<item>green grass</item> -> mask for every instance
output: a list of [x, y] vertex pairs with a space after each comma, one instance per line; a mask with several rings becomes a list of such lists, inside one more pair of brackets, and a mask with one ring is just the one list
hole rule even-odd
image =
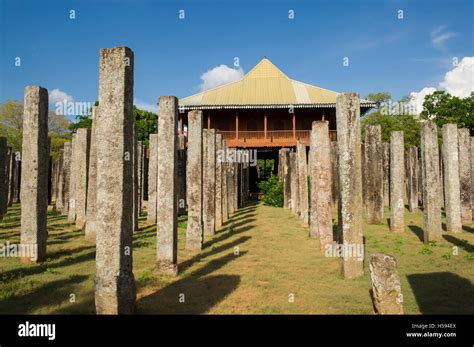
[[[319, 250], [318, 240], [308, 238], [308, 228], [287, 210], [254, 203], [237, 211], [223, 228], [213, 237], [205, 240], [205, 248], [200, 252], [191, 252], [184, 249], [186, 217], [179, 217], [178, 248], [179, 276], [174, 278], [154, 273], [156, 227], [146, 225], [146, 217], [141, 217], [140, 230], [134, 233], [134, 271], [137, 287], [137, 313], [266, 313], [373, 314], [370, 292], [371, 286], [367, 263], [368, 253], [381, 252], [393, 255], [397, 259], [406, 313], [474, 313], [474, 303], [470, 299], [474, 293], [474, 232], [472, 223], [464, 226], [464, 232], [458, 234], [444, 233], [441, 241], [424, 245], [421, 240], [423, 224], [422, 212], [405, 212], [406, 231], [395, 234], [390, 232], [386, 218], [380, 225], [364, 225], [366, 247], [364, 276], [353, 280], [341, 279], [338, 258], [325, 257]], [[41, 264], [23, 265], [18, 258], [0, 258], [0, 313], [94, 313], [95, 244], [85, 240], [83, 232], [76, 230], [65, 217], [50, 211], [48, 218], [48, 260]], [[0, 225], [0, 243], [19, 243], [20, 214], [19, 205], [13, 205]], [[389, 216], [389, 210], [385, 209], [385, 217]], [[290, 302], [289, 295], [295, 299]]]

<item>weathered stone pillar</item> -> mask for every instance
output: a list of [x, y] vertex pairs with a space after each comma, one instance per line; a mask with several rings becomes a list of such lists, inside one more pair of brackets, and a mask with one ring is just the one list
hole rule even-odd
[[69, 211], [70, 191], [71, 164], [72, 156], [72, 142], [65, 142], [63, 149], [63, 160], [61, 176], [60, 181], [61, 179], [61, 186], [62, 191], [61, 193], [62, 201], [62, 205], [61, 213], [64, 215], [68, 215]]
[[380, 314], [403, 314], [403, 297], [401, 291], [400, 281], [398, 273], [396, 260], [393, 256], [377, 253], [369, 255], [369, 267], [372, 284], [373, 300], [376, 311]]
[[386, 206], [390, 206], [390, 143], [382, 143], [383, 168], [383, 195], [384, 205]]
[[7, 141], [6, 137], [0, 137], [0, 221], [6, 213], [8, 205], [8, 188], [9, 184], [8, 169], [7, 165], [8, 161], [8, 152]]
[[381, 139], [381, 125], [367, 125], [365, 128], [365, 141], [364, 145], [365, 153], [366, 204], [367, 220], [367, 224], [380, 224], [383, 218], [383, 151]]
[[133, 149], [133, 78], [134, 58], [133, 53], [128, 47], [117, 47], [108, 49], [101, 49], [100, 54], [99, 83], [99, 111], [95, 120], [95, 138], [97, 162], [97, 201], [96, 222], [97, 228], [96, 245], [95, 305], [97, 314], [131, 314], [134, 310], [136, 293], [133, 272], [132, 242], [133, 228], [132, 220], [133, 208], [133, 164], [131, 160], [123, 160], [127, 155], [131, 156]]
[[63, 190], [62, 179], [63, 172], [64, 150], [65, 149], [60, 149], [59, 152], [59, 157], [57, 165], [58, 176], [57, 185], [57, 190], [55, 202], [55, 206], [58, 211], [61, 211], [63, 208], [63, 198], [62, 194]]
[[354, 278], [363, 275], [363, 252], [362, 207], [361, 142], [360, 123], [360, 107], [358, 94], [354, 93], [345, 93], [337, 95], [336, 106], [336, 112], [338, 143], [339, 176], [340, 184], [340, 206], [341, 204], [340, 220], [342, 235], [342, 241], [344, 249], [349, 248], [353, 250], [359, 250], [359, 256], [356, 255], [357, 252], [343, 252], [342, 261], [342, 273], [344, 278]]
[[178, 149], [177, 156], [178, 166], [177, 171], [178, 169], [177, 195], [178, 211], [178, 215], [182, 215], [186, 214], [186, 163], [187, 159], [186, 152], [186, 138], [184, 134], [180, 134], [182, 135], [178, 135]]
[[204, 233], [205, 236], [210, 236], [215, 234], [215, 219], [216, 209], [215, 205], [216, 201], [215, 197], [216, 193], [216, 138], [215, 129], [203, 129], [203, 136], [204, 159], [203, 164], [203, 211]]
[[73, 134], [72, 139], [71, 156], [70, 167], [69, 188], [68, 221], [72, 223], [75, 222], [76, 216], [76, 204], [75, 200], [76, 194], [76, 175], [78, 170], [78, 166], [77, 153], [78, 153], [77, 146], [77, 134]]
[[49, 154], [48, 135], [48, 91], [44, 88], [36, 86], [26, 86], [24, 94], [23, 129], [22, 156], [21, 189], [21, 244], [30, 249], [34, 249], [34, 254], [30, 257], [22, 257], [22, 262], [40, 262], [46, 257], [47, 228], [47, 207]]
[[408, 179], [407, 183], [408, 185], [408, 204], [410, 212], [416, 211], [418, 207], [418, 180], [419, 182], [418, 173], [418, 151], [417, 147], [410, 147], [407, 151], [407, 156], [406, 161], [407, 165]]
[[443, 161], [444, 169], [445, 203], [447, 231], [454, 232], [462, 232], [461, 218], [460, 195], [459, 168], [458, 135], [457, 124], [445, 124], [442, 129], [443, 137]]
[[96, 126], [98, 115], [98, 106], [92, 106], [92, 119], [91, 136], [90, 147], [89, 166], [88, 175], [87, 198], [86, 216], [85, 237], [87, 240], [95, 242], [97, 233], [97, 169], [97, 161]]
[[235, 160], [233, 164], [234, 165], [233, 176], [233, 180], [234, 180], [233, 184], [233, 188], [234, 210], [236, 210], [240, 208], [239, 201], [239, 196], [238, 192], [240, 188], [239, 187], [240, 162], [239, 164], [238, 160], [240, 154], [239, 151], [235, 150], [234, 152], [235, 156]]
[[290, 209], [291, 207], [291, 183], [290, 160], [290, 152], [288, 148], [284, 148], [283, 150], [282, 148], [282, 163], [281, 172], [283, 184], [284, 204], [284, 208]]
[[392, 131], [390, 141], [390, 205], [391, 209], [390, 220], [390, 230], [393, 232], [400, 232], [404, 231], [404, 194], [405, 186], [404, 179], [405, 175], [404, 154], [404, 137], [403, 131]]
[[472, 210], [473, 220], [474, 222], [474, 137], [471, 137], [470, 140], [470, 155], [471, 175], [471, 204]]
[[337, 143], [336, 141], [332, 141], [331, 143], [330, 141], [331, 147], [331, 173], [332, 191], [331, 195], [332, 199], [332, 203], [333, 207], [338, 205], [339, 195], [339, 188], [338, 165], [338, 150]]
[[215, 187], [215, 228], [216, 230], [222, 227], [223, 222], [222, 213], [222, 180], [223, 182], [222, 173], [222, 149], [223, 151], [222, 144], [222, 134], [216, 134], [216, 139], [215, 144], [216, 148], [216, 152], [215, 159], [216, 157], [215, 166], [215, 182], [216, 180]]
[[135, 231], [139, 230], [140, 203], [139, 202], [140, 198], [139, 189], [139, 167], [138, 144], [138, 138], [137, 131], [134, 123], [133, 132], [133, 151], [131, 160], [133, 161], [133, 230]]
[[193, 250], [201, 250], [203, 242], [203, 182], [202, 178], [203, 160], [203, 148], [202, 111], [193, 110], [188, 113], [188, 135], [187, 172], [192, 174], [186, 176], [186, 185], [188, 212], [188, 216], [186, 238], [186, 249]]
[[155, 224], [157, 216], [157, 184], [158, 160], [158, 134], [150, 134], [149, 139], [149, 154], [148, 177], [148, 191], [147, 214], [147, 224]]
[[227, 184], [227, 192], [228, 196], [227, 200], [228, 208], [228, 214], [233, 214], [236, 208], [234, 205], [235, 201], [234, 196], [234, 173], [235, 165], [234, 167], [235, 153], [235, 148], [227, 148]]
[[76, 228], [81, 229], [84, 227], [86, 221], [87, 187], [89, 163], [90, 141], [90, 129], [86, 128], [81, 128], [77, 130], [76, 137], [76, 144], [77, 154], [74, 159], [78, 160], [77, 167], [75, 189], [75, 200], [76, 222]]
[[11, 156], [11, 172], [9, 200], [9, 206], [14, 203], [20, 202], [19, 201], [19, 194], [20, 172], [20, 166], [21, 162], [16, 152], [12, 151]]
[[319, 237], [321, 251], [325, 251], [326, 247], [332, 245], [333, 241], [332, 215], [331, 192], [331, 161], [330, 152], [329, 125], [327, 121], [322, 122], [312, 122], [311, 143], [312, 168], [310, 168], [311, 192], [310, 233], [310, 237]]
[[177, 148], [178, 122], [178, 105], [177, 98], [173, 96], [161, 96], [159, 100], [158, 115], [159, 113], [158, 126], [158, 156], [159, 160], [158, 171], [157, 206], [157, 250], [156, 271], [176, 276], [178, 272], [177, 257]]
[[291, 180], [291, 206], [292, 213], [296, 216], [298, 216], [299, 204], [299, 197], [298, 180], [299, 182], [298, 175], [298, 171], [297, 164], [298, 166], [297, 154], [294, 152], [290, 152], [289, 157], [290, 180]]
[[432, 240], [441, 240], [441, 217], [440, 200], [439, 196], [440, 192], [440, 186], [439, 181], [440, 177], [439, 166], [439, 155], [437, 125], [431, 121], [422, 122], [421, 137], [422, 175], [423, 187], [423, 201], [424, 223], [424, 242], [427, 243]]
[[470, 223], [472, 220], [471, 193], [471, 165], [470, 161], [471, 155], [470, 150], [471, 152], [469, 128], [458, 129], [459, 157], [459, 166], [460, 188], [461, 210], [461, 218], [463, 223]]
[[307, 181], [308, 173], [307, 165], [306, 146], [303, 141], [298, 141], [297, 146], [298, 169], [299, 181], [299, 197], [300, 217], [305, 223], [309, 224], [309, 209], [308, 186], [308, 179]]
[[145, 154], [144, 148], [143, 141], [138, 141], [137, 146], [137, 156], [138, 160], [137, 164], [138, 166], [137, 170], [138, 170], [137, 174], [138, 178], [138, 210], [139, 216], [141, 215], [143, 203], [144, 195], [143, 197], [144, 177], [144, 152]]
[[439, 152], [439, 177], [440, 175], [439, 182], [439, 192], [438, 197], [440, 201], [439, 203], [441, 208], [445, 208], [446, 194], [445, 186], [444, 181], [444, 169], [443, 150], [443, 146], [442, 144], [438, 146]]
[[228, 168], [227, 157], [227, 149], [226, 145], [225, 140], [222, 140], [222, 146], [223, 150], [222, 155], [221, 161], [222, 159], [222, 220], [225, 224], [228, 220], [228, 180], [227, 176], [228, 176], [227, 172]]

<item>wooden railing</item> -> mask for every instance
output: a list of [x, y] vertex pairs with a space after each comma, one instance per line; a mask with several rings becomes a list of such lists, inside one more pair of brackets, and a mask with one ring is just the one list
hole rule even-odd
[[[274, 130], [265, 132], [263, 131], [241, 131], [239, 130], [237, 135], [236, 131], [217, 131], [230, 146], [242, 146], [249, 147], [253, 146], [260, 147], [294, 146], [297, 140], [303, 140], [308, 146], [310, 142], [310, 130], [295, 130], [294, 135], [292, 130]], [[337, 141], [337, 136], [335, 130], [329, 130], [330, 141]]]

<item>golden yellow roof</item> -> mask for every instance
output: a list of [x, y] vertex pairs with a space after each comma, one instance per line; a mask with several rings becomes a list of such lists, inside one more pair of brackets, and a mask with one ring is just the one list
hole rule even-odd
[[[185, 109], [218, 108], [224, 108], [287, 107], [291, 106], [300, 107], [334, 107], [336, 102], [337, 92], [325, 89], [290, 79], [267, 58], [263, 58], [259, 63], [244, 76], [240, 80], [233, 82], [183, 98], [179, 100], [179, 105]], [[372, 103], [365, 100], [361, 100], [361, 106], [372, 107]]]

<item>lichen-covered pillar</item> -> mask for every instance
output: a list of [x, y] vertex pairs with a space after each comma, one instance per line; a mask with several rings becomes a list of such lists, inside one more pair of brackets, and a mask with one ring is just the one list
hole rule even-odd
[[76, 137], [76, 146], [77, 154], [75, 158], [78, 162], [76, 175], [75, 194], [76, 228], [81, 229], [85, 226], [86, 218], [87, 190], [88, 178], [89, 160], [90, 144], [90, 129], [86, 128], [81, 128], [77, 130]]
[[178, 164], [177, 162], [178, 167], [177, 197], [178, 211], [178, 215], [184, 215], [186, 212], [186, 163], [187, 159], [186, 152], [186, 138], [184, 134], [180, 134], [182, 135], [178, 135], [178, 147], [177, 158]]
[[9, 199], [9, 206], [14, 203], [20, 202], [19, 201], [19, 194], [20, 172], [20, 164], [19, 155], [17, 158], [17, 153], [13, 151], [12, 150], [10, 161], [11, 159], [11, 174], [10, 185], [9, 190], [10, 188]]
[[215, 153], [216, 145], [216, 138], [215, 129], [203, 129], [203, 149], [204, 153], [203, 158], [204, 158], [203, 165], [203, 211], [204, 233], [205, 236], [210, 236], [215, 234], [215, 217], [216, 209], [215, 205], [216, 201], [215, 197], [216, 191], [216, 151]]
[[422, 122], [421, 137], [422, 177], [423, 187], [423, 201], [424, 223], [424, 243], [434, 240], [441, 240], [441, 220], [440, 197], [439, 199], [440, 189], [439, 155], [438, 140], [438, 133], [436, 124], [431, 121]]
[[6, 137], [0, 137], [0, 221], [6, 213], [8, 205], [8, 192], [9, 182], [7, 162], [8, 162], [8, 152], [7, 141]]
[[191, 250], [201, 250], [203, 243], [203, 181], [202, 177], [203, 163], [203, 123], [202, 111], [195, 110], [188, 112], [188, 125], [187, 172], [192, 174], [186, 176], [186, 185], [188, 212], [188, 216], [186, 236], [186, 249]]
[[158, 111], [159, 116], [158, 123], [158, 156], [159, 160], [158, 171], [157, 194], [157, 245], [156, 270], [158, 272], [176, 276], [178, 272], [177, 257], [177, 149], [178, 127], [178, 102], [176, 97], [172, 96], [162, 96], [159, 98]]
[[216, 152], [215, 159], [215, 228], [216, 230], [222, 227], [223, 222], [222, 215], [222, 158], [221, 160], [222, 152], [222, 134], [216, 134], [215, 143]]
[[471, 137], [470, 140], [470, 157], [471, 177], [471, 204], [472, 210], [473, 220], [474, 222], [474, 137]]
[[76, 178], [78, 170], [78, 162], [77, 157], [78, 153], [77, 146], [77, 134], [73, 134], [72, 139], [71, 159], [70, 163], [69, 192], [68, 217], [68, 221], [72, 223], [75, 222], [76, 216], [76, 204], [75, 200], [76, 194]]
[[445, 205], [446, 217], [447, 231], [452, 232], [462, 232], [461, 215], [459, 169], [458, 135], [457, 124], [445, 124], [442, 129], [443, 139], [443, 155], [445, 196]]
[[139, 202], [140, 197], [139, 190], [139, 167], [138, 144], [138, 138], [137, 131], [134, 123], [133, 132], [133, 154], [131, 159], [133, 162], [133, 230], [136, 231], [139, 229], [140, 203]]
[[289, 209], [291, 208], [291, 183], [290, 160], [290, 152], [288, 148], [284, 148], [282, 151], [282, 163], [281, 172], [283, 184], [284, 206], [284, 208]]
[[95, 299], [96, 313], [101, 314], [130, 314], [134, 312], [136, 293], [135, 283], [133, 273], [132, 241], [133, 231], [133, 162], [124, 158], [131, 157], [133, 149], [133, 82], [134, 56], [132, 51], [126, 47], [115, 47], [108, 49], [101, 49], [100, 54], [99, 83], [99, 111], [95, 120], [95, 138], [97, 162], [97, 214]]
[[297, 154], [294, 152], [289, 152], [289, 167], [290, 171], [291, 189], [291, 198], [290, 207], [294, 215], [298, 217], [299, 203], [299, 197], [298, 180], [299, 182], [298, 175], [297, 162], [298, 162], [297, 158]]
[[22, 262], [39, 262], [45, 259], [46, 253], [47, 231], [47, 207], [49, 150], [48, 139], [48, 91], [44, 88], [36, 86], [26, 86], [24, 94], [23, 125], [22, 156], [21, 185], [21, 245], [34, 250], [30, 257], [22, 256]]
[[222, 174], [221, 172], [222, 178], [222, 222], [225, 223], [228, 221], [228, 188], [227, 169], [228, 165], [227, 160], [227, 149], [225, 140], [222, 140], [222, 155], [221, 159], [222, 163]]
[[96, 126], [98, 115], [98, 106], [92, 106], [92, 121], [91, 134], [90, 147], [89, 166], [88, 175], [87, 198], [86, 214], [85, 237], [87, 240], [95, 242], [97, 233], [97, 162], [97, 154], [96, 131], [97, 126]]
[[144, 176], [143, 178], [144, 170], [144, 148], [143, 141], [138, 141], [137, 146], [137, 157], [138, 163], [137, 161], [138, 169], [137, 167], [138, 173], [137, 171], [138, 181], [138, 210], [139, 216], [141, 215], [143, 203], [144, 195], [143, 197]]
[[69, 211], [69, 207], [70, 193], [69, 189], [70, 187], [71, 166], [72, 152], [72, 142], [65, 142], [63, 149], [63, 160], [61, 173], [60, 178], [60, 184], [61, 194], [60, 194], [62, 201], [61, 214], [68, 215]]
[[57, 185], [57, 190], [55, 202], [55, 206], [58, 211], [61, 211], [63, 207], [63, 187], [62, 182], [63, 172], [64, 150], [64, 148], [59, 150], [59, 157], [57, 165], [58, 174]]
[[330, 142], [331, 146], [331, 151], [330, 156], [331, 154], [331, 170], [332, 194], [331, 192], [332, 203], [333, 207], [338, 205], [339, 195], [339, 189], [338, 166], [338, 150], [337, 143], [336, 141], [332, 141]]
[[392, 131], [390, 141], [390, 202], [391, 211], [390, 218], [390, 230], [393, 232], [400, 232], [404, 231], [404, 197], [405, 183], [404, 176], [405, 178], [404, 143], [404, 136], [403, 131]]
[[407, 158], [406, 158], [408, 178], [407, 182], [408, 186], [408, 204], [410, 212], [416, 211], [418, 207], [418, 180], [419, 182], [418, 173], [418, 151], [417, 147], [412, 146], [407, 151]]
[[403, 314], [403, 297], [401, 291], [400, 281], [398, 273], [396, 259], [392, 256], [379, 253], [369, 255], [369, 267], [372, 285], [373, 301], [377, 314]]
[[364, 145], [365, 155], [365, 166], [366, 200], [367, 224], [380, 224], [383, 218], [383, 151], [381, 139], [381, 125], [367, 125], [365, 128], [365, 141]]
[[344, 278], [354, 278], [363, 275], [363, 255], [364, 251], [362, 223], [362, 200], [361, 145], [360, 118], [360, 108], [359, 95], [355, 93], [344, 93], [337, 96], [336, 105], [337, 135], [338, 133], [338, 156], [340, 188], [340, 203], [341, 207], [340, 218], [342, 237], [342, 242], [344, 249], [358, 250], [360, 252], [343, 252], [342, 259], [342, 273]]
[[445, 208], [446, 194], [444, 180], [444, 169], [443, 150], [443, 146], [441, 143], [438, 148], [439, 152], [439, 177], [440, 175], [439, 184], [439, 188], [438, 186], [439, 192], [438, 197], [440, 201], [439, 203], [441, 208]]
[[382, 143], [382, 147], [383, 167], [383, 199], [385, 207], [390, 205], [390, 144], [388, 143]]
[[460, 187], [461, 211], [461, 218], [463, 223], [470, 223], [472, 220], [471, 193], [471, 162], [470, 164], [471, 153], [470, 138], [469, 129], [464, 128], [462, 129], [458, 129], [459, 167]]
[[227, 198], [228, 210], [228, 214], [233, 214], [236, 208], [234, 205], [235, 200], [234, 197], [234, 173], [235, 165], [234, 167], [235, 153], [235, 148], [227, 148], [227, 184]]
[[313, 122], [311, 136], [311, 146], [312, 166], [310, 169], [311, 193], [310, 232], [310, 237], [319, 237], [320, 243], [320, 248], [323, 252], [327, 246], [331, 246], [333, 242], [332, 213], [331, 192], [331, 164], [330, 149], [329, 128], [328, 121], [322, 122]]
[[158, 134], [150, 134], [149, 141], [149, 154], [148, 177], [148, 191], [147, 214], [147, 224], [156, 224], [157, 208], [157, 183], [158, 161]]
[[238, 150], [235, 150], [235, 160], [233, 163], [234, 167], [233, 174], [233, 189], [234, 209], [236, 210], [240, 208], [239, 201], [239, 193], [238, 195], [239, 187], [239, 180], [240, 168], [240, 164], [238, 161], [240, 154]]
[[308, 185], [308, 172], [307, 163], [306, 146], [303, 141], [298, 141], [297, 146], [298, 169], [299, 181], [299, 193], [300, 213], [300, 217], [305, 223], [309, 224], [309, 208]]

